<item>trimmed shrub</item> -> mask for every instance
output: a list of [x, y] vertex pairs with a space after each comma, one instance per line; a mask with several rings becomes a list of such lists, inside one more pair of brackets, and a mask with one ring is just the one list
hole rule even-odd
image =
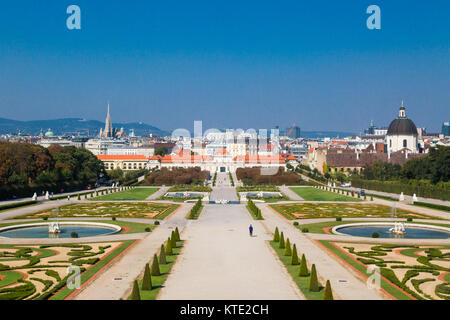
[[177, 241], [181, 241], [181, 240], [178, 227], [176, 227], [175, 232], [176, 239]]
[[159, 221], [155, 221], [154, 224], [155, 225], [160, 225], [160, 222]]
[[285, 243], [284, 236], [283, 232], [281, 232], [279, 244], [279, 248], [282, 249], [286, 248], [285, 247]]
[[379, 233], [377, 232], [373, 232], [372, 234], [372, 238], [379, 238]]
[[157, 256], [158, 255], [154, 254], [153, 261], [151, 268], [151, 275], [156, 276], [162, 275], [161, 274], [158, 261]]
[[176, 248], [177, 247], [177, 243], [176, 236], [174, 231], [172, 231], [170, 239], [172, 247], [172, 248]]
[[152, 290], [152, 283], [150, 271], [149, 265], [148, 262], [145, 266], [144, 277], [143, 276], [142, 286], [142, 290]]
[[294, 222], [293, 223], [294, 226], [298, 226], [300, 224], [296, 221]]
[[337, 216], [336, 221], [342, 221], [342, 217], [338, 217]]
[[131, 300], [141, 300], [139, 289], [138, 283], [137, 280], [135, 280], [133, 286], [131, 297]]
[[413, 220], [413, 218], [409, 217], [407, 219], [408, 222], [412, 222]]
[[162, 244], [160, 249], [159, 262], [161, 264], [167, 264], [167, 262], [166, 258], [164, 245]]
[[43, 220], [46, 221], [48, 220], [48, 217], [43, 217]]
[[150, 227], [146, 227], [145, 230], [145, 232], [151, 232], [151, 228]]
[[286, 256], [291, 256], [292, 254], [290, 242], [289, 238], [286, 239], [284, 254]]
[[302, 228], [301, 232], [302, 231], [304, 233], [308, 233], [309, 231], [309, 229], [307, 228]]
[[276, 227], [273, 240], [274, 242], [278, 242], [280, 239], [280, 237], [278, 227]]
[[171, 255], [173, 254], [170, 238], [169, 238], [166, 243], [165, 250], [166, 255]]
[[77, 199], [77, 200], [81, 200], [81, 198], [80, 194], [78, 194]]
[[296, 247], [296, 244], [293, 244], [292, 251], [291, 265], [299, 265], [299, 260]]
[[112, 221], [116, 221], [116, 217], [112, 217]]
[[79, 237], [77, 232], [72, 232], [71, 234], [71, 238], [78, 238]]
[[319, 285], [317, 277], [317, 273], [316, 271], [315, 264], [313, 264], [311, 269], [311, 273], [309, 281], [309, 291], [317, 292], [321, 289], [319, 289]]
[[304, 254], [302, 254], [302, 256], [299, 269], [299, 276], [304, 277], [305, 277], [309, 276], [309, 272], [308, 270], [306, 258]]
[[324, 293], [324, 297], [323, 300], [334, 300], [332, 292], [331, 285], [329, 280], [327, 280]]

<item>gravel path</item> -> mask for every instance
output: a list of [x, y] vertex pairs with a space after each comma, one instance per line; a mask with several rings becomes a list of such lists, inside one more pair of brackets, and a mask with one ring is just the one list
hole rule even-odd
[[[265, 299], [305, 299], [275, 255], [267, 241], [271, 239], [271, 235], [267, 234], [259, 222], [252, 220], [243, 205], [216, 205], [206, 205], [199, 219], [190, 224], [181, 237], [187, 241], [182, 253], [174, 267], [159, 295], [158, 299], [199, 299], [203, 300], [218, 299], [246, 299], [250, 300]], [[254, 237], [249, 237], [248, 228], [251, 222], [254, 227]]]
[[294, 200], [304, 200], [303, 198], [298, 195], [298, 194], [293, 191], [288, 187], [284, 186], [280, 186], [279, 188], [281, 192], [291, 199]]
[[133, 281], [144, 271], [145, 263], [151, 263], [152, 258], [155, 253], [159, 253], [160, 246], [170, 235], [173, 230], [178, 226], [180, 233], [189, 221], [184, 218], [193, 205], [191, 204], [185, 204], [173, 214], [161, 225], [133, 246], [108, 269], [103, 271], [99, 276], [74, 297], [75, 300], [118, 300], [121, 298], [126, 299], [131, 291]]

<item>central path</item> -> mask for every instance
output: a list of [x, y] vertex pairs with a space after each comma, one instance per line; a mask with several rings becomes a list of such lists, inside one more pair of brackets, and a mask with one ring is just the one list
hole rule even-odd
[[[203, 300], [218, 299], [305, 299], [282, 265], [272, 252], [267, 241], [272, 237], [265, 231], [260, 223], [251, 219], [244, 205], [224, 205], [214, 204], [206, 205], [198, 221], [194, 221], [182, 232], [182, 238], [187, 240], [184, 249], [160, 293], [158, 299], [199, 299]], [[248, 228], [251, 222], [254, 227], [254, 237], [249, 237]]]

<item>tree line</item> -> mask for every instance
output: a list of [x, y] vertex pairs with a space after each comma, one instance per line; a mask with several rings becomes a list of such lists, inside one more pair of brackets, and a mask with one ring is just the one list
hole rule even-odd
[[89, 151], [85, 149], [72, 146], [63, 147], [59, 145], [53, 145], [47, 148], [41, 146], [28, 143], [22, 143], [0, 142], [0, 199], [7, 199], [17, 197], [29, 197], [36, 191], [39, 195], [43, 191], [57, 192], [68, 191], [83, 189], [89, 185], [95, 185], [100, 174], [106, 174], [103, 163], [94, 155]]
[[162, 168], [159, 170], [154, 170], [148, 173], [145, 178], [145, 183], [148, 185], [174, 185], [172, 184], [189, 185], [191, 184], [196, 185], [203, 185], [205, 181], [209, 179], [210, 175], [209, 171], [201, 170], [201, 167], [188, 168], [177, 167], [170, 169], [166, 168]]

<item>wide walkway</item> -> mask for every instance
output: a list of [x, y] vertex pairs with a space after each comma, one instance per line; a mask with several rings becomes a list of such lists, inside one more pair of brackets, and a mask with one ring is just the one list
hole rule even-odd
[[159, 252], [161, 244], [167, 240], [173, 230], [178, 227], [181, 233], [186, 224], [189, 223], [185, 217], [194, 204], [185, 204], [180, 208], [151, 233], [132, 247], [117, 261], [108, 269], [103, 271], [98, 277], [91, 282], [79, 293], [75, 296], [74, 300], [113, 300], [126, 299], [131, 291], [133, 281], [144, 271], [145, 263], [150, 263], [154, 254]]
[[280, 186], [279, 188], [282, 193], [292, 200], [299, 200], [297, 201], [305, 200], [301, 197], [296, 193], [289, 188], [290, 187], [284, 186]]
[[[193, 221], [181, 236], [187, 241], [183, 251], [160, 293], [158, 299], [246, 299], [250, 300], [267, 299], [305, 299], [279, 260], [274, 254], [268, 242], [271, 237], [257, 221], [252, 220], [243, 205], [226, 205], [214, 204], [205, 206], [204, 210], [197, 221]], [[250, 237], [248, 233], [248, 227], [252, 223], [255, 228], [254, 236]]]
[[265, 220], [262, 220], [262, 224], [272, 233], [277, 226], [284, 234], [286, 238], [288, 236], [291, 242], [296, 244], [299, 254], [305, 254], [309, 264], [315, 263], [320, 282], [324, 284], [326, 280], [330, 280], [335, 299], [354, 300], [378, 300], [384, 298], [380, 293], [366, 287], [364, 278], [354, 272], [351, 272], [348, 266], [345, 267], [330, 256], [324, 249], [314, 242], [292, 225], [292, 222], [287, 220], [270, 208], [265, 203], [256, 205], [262, 210], [262, 214]]

